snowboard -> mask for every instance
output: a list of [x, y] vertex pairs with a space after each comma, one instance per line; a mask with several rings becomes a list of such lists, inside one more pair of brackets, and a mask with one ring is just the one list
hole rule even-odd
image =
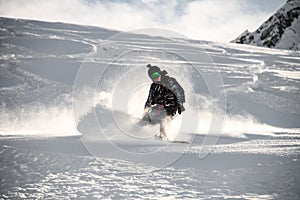
[[[167, 140], [169, 141], [165, 141], [163, 142], [170, 143], [174, 143], [185, 144], [189, 144], [189, 142], [188, 141], [180, 140], [175, 140], [171, 141], [173, 140]], [[161, 137], [156, 135], [155, 134], [155, 138], [163, 141]]]

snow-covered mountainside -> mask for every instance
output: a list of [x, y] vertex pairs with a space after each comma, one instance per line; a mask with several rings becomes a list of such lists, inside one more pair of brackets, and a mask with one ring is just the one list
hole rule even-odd
[[[299, 199], [300, 131], [300, 52], [265, 48], [238, 44], [215, 43], [178, 38], [155, 37], [143, 34], [124, 33], [95, 27], [17, 19], [0, 18], [0, 178], [1, 182], [0, 199], [220, 199]], [[188, 143], [163, 142], [155, 136], [159, 130], [158, 126], [139, 127], [137, 121], [143, 112], [151, 81], [148, 76], [146, 66], [149, 62], [165, 70], [181, 84], [185, 91], [186, 97], [185, 110], [180, 116], [176, 116], [167, 133], [168, 140], [188, 141]], [[146, 33], [158, 30], [146, 29]]]
[[284, 49], [293, 50], [300, 50], [300, 0], [288, 0], [286, 4], [282, 7], [255, 31], [254, 32], [250, 32], [247, 30], [240, 35], [240, 36], [231, 42], [235, 42], [233, 43], [247, 44], [272, 48]]
[[[195, 111], [193, 118], [202, 119], [197, 129], [191, 130], [187, 127], [186, 132], [193, 132], [204, 134], [208, 131], [211, 123], [211, 118], [216, 113], [220, 114], [219, 118], [225, 119], [223, 134], [241, 137], [246, 133], [256, 133], [289, 132], [288, 128], [299, 128], [300, 111], [299, 86], [299, 58], [296, 52], [288, 52], [281, 50], [272, 50], [233, 44], [222, 44], [180, 39], [171, 39], [132, 34], [116, 35], [117, 31], [94, 27], [16, 19], [0, 18], [1, 49], [0, 82], [0, 133], [6, 135], [35, 134], [44, 135], [74, 135], [84, 133], [83, 126], [90, 126], [90, 119], [79, 117], [89, 112], [95, 105], [95, 111], [108, 114], [102, 114], [97, 118], [106, 122], [104, 126], [114, 123], [113, 117], [109, 122], [109, 114], [106, 110], [111, 101], [120, 100], [115, 108], [127, 101], [129, 106], [124, 112], [142, 111], [147, 93], [150, 80], [147, 76], [146, 64], [150, 63], [155, 64], [166, 70], [181, 83], [185, 89], [187, 97], [186, 112]], [[76, 84], [85, 69], [97, 71], [104, 70], [97, 78], [96, 73], [87, 71], [87, 80], [93, 81], [93, 86], [86, 84], [84, 89], [80, 88], [76, 91]], [[123, 91], [134, 96], [126, 98], [122, 96], [118, 99], [116, 91]], [[74, 122], [73, 112], [74, 108], [78, 115], [75, 119], [78, 124], [79, 132]], [[218, 95], [226, 95], [226, 99], [222, 99]], [[217, 82], [216, 77], [220, 77], [221, 81]], [[121, 78], [130, 74], [130, 78]], [[216, 96], [210, 96], [215, 92]], [[96, 97], [94, 93], [96, 88]]]

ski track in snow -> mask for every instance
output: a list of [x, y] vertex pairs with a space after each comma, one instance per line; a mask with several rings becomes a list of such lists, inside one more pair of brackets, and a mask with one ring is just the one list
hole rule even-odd
[[[204, 153], [221, 154], [225, 153], [234, 154], [247, 154], [260, 155], [258, 154], [267, 155], [290, 156], [296, 156], [300, 154], [300, 143], [299, 139], [270, 139], [272, 140], [265, 139], [261, 140], [257, 139], [248, 141], [235, 143], [231, 144], [215, 145], [193, 145], [185, 149], [184, 152], [186, 154], [195, 154]], [[178, 152], [177, 148], [168, 147], [163, 150], [169, 152]]]

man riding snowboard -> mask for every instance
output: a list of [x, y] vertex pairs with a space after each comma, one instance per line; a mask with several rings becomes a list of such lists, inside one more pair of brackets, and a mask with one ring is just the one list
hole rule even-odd
[[161, 71], [159, 67], [148, 64], [148, 74], [153, 82], [151, 85], [146, 103], [145, 104], [145, 108], [143, 120], [153, 124], [160, 124], [160, 136], [164, 141], [168, 140], [166, 136], [166, 125], [171, 121], [172, 121], [177, 112], [180, 114], [185, 110], [183, 104], [185, 101], [185, 97], [184, 90], [176, 80], [175, 78], [169, 77], [167, 72], [165, 70]]

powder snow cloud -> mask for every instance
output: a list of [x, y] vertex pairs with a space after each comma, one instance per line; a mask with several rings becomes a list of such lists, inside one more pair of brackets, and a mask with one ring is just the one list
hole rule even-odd
[[283, 4], [286, 0], [266, 0], [262, 1], [256, 0], [200, 0], [196, 1], [190, 0], [145, 0], [139, 1], [133, 0], [125, 1], [115, 0], [111, 1], [107, 0], [41, 0], [0, 0], [0, 16], [5, 17], [32, 19], [47, 21], [56, 21], [97, 26], [124, 31], [130, 31], [143, 28], [162, 28], [174, 31], [193, 39], [227, 42], [235, 38], [242, 32], [247, 29], [254, 30]]

